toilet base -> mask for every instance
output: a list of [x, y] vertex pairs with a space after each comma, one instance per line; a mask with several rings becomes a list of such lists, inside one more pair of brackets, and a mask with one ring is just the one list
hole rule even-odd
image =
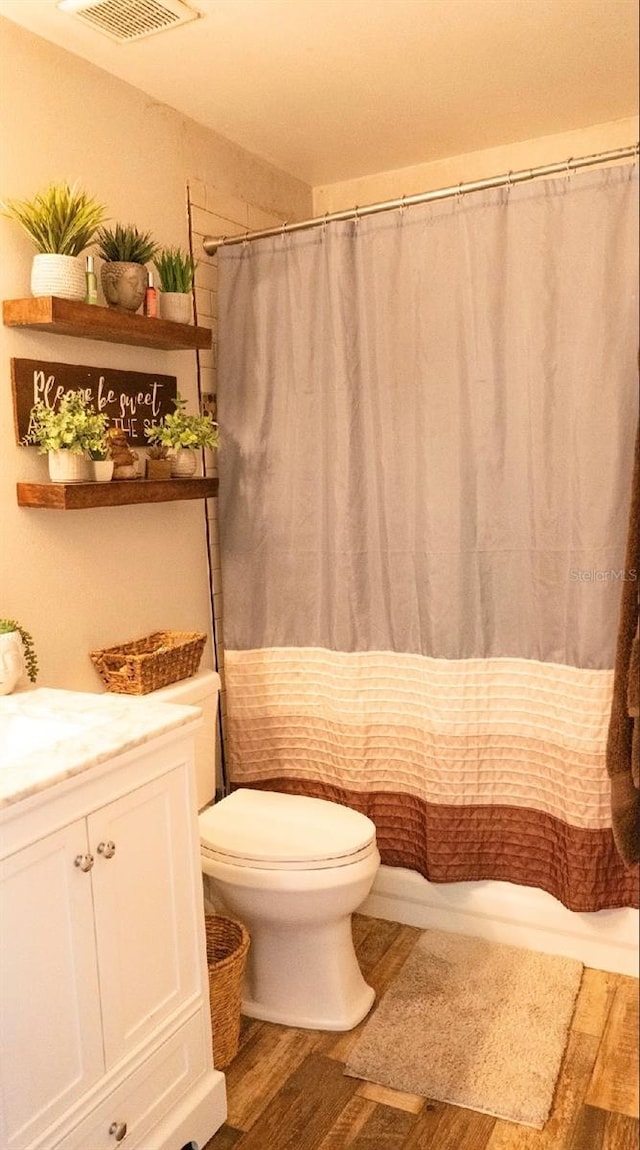
[[246, 1016], [260, 1020], [303, 1029], [335, 1031], [349, 1031], [359, 1024], [368, 1014], [375, 1000], [375, 991], [365, 983], [361, 1001], [351, 1003], [350, 1013], [329, 1020], [324, 1012], [322, 1017], [307, 1017], [297, 1014], [293, 1015], [284, 1010], [270, 1008], [246, 998], [242, 998], [241, 1013]]
[[297, 1028], [334, 1031], [348, 1031], [357, 1025], [370, 1010], [376, 993], [365, 981], [356, 958], [351, 931], [351, 915], [343, 915], [337, 920], [316, 924], [288, 924], [254, 919], [249, 925], [251, 939], [244, 975], [242, 1010], [248, 1016]]

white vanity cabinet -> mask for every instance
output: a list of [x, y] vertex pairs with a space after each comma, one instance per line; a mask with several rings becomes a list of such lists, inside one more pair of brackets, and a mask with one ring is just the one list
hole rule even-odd
[[0, 1144], [4, 1150], [111, 1150], [121, 1144], [129, 1150], [177, 1150], [192, 1139], [203, 1145], [225, 1119], [224, 1077], [212, 1067], [207, 975], [204, 948], [199, 849], [192, 760], [192, 732], [187, 725], [4, 809], [0, 826], [0, 1020], [2, 1104]]

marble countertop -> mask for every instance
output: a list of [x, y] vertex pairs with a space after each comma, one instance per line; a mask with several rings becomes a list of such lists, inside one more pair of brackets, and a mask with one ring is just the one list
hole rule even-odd
[[158, 702], [145, 696], [82, 693], [49, 688], [38, 688], [0, 697], [0, 808], [11, 805], [175, 729], [198, 720], [202, 713], [200, 707]]

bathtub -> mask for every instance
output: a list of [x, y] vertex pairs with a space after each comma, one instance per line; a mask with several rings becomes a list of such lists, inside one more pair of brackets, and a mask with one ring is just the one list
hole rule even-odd
[[359, 910], [365, 914], [427, 929], [439, 929], [481, 937], [542, 952], [576, 958], [588, 967], [639, 977], [639, 911], [629, 908], [580, 913], [570, 911], [557, 900], [542, 890], [496, 881], [437, 884], [429, 882], [415, 871], [382, 865], [378, 873], [372, 891]]

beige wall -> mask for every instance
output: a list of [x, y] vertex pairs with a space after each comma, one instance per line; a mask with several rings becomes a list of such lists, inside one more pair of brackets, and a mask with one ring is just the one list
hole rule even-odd
[[[41, 666], [40, 685], [92, 691], [102, 689], [88, 657], [88, 650], [141, 636], [157, 628], [209, 630], [210, 605], [203, 504], [199, 501], [70, 512], [18, 509], [15, 480], [46, 479], [46, 460], [33, 449], [16, 446], [13, 430], [10, 373], [11, 356], [177, 375], [179, 389], [194, 404], [197, 394], [197, 356], [191, 352], [168, 353], [0, 327], [0, 617], [15, 617], [34, 637]], [[306, 218], [312, 210], [310, 189], [118, 80], [1, 19], [2, 65], [0, 72], [0, 199], [29, 197], [54, 179], [76, 180], [106, 203], [111, 220], [150, 229], [160, 243], [187, 245], [187, 181], [224, 201], [251, 200], [253, 218]], [[32, 247], [13, 222], [0, 218], [0, 293], [3, 299], [28, 296]], [[202, 358], [208, 388], [214, 377], [214, 353]], [[212, 663], [211, 645], [207, 645], [203, 665]]]
[[634, 117], [555, 135], [533, 139], [391, 171], [381, 172], [368, 177], [314, 188], [314, 216], [409, 195], [532, 167], [561, 162], [570, 157], [587, 156], [637, 143], [639, 126], [638, 118]]

